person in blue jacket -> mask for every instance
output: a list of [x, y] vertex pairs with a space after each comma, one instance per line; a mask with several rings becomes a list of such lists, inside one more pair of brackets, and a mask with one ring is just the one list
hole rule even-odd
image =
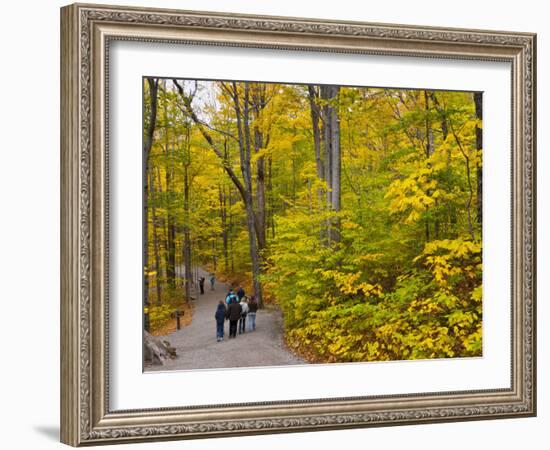
[[229, 305], [230, 304], [232, 300], [238, 301], [238, 299], [234, 292], [233, 288], [230, 288], [225, 300], [227, 305]]
[[226, 313], [226, 308], [224, 304], [223, 300], [220, 300], [217, 306], [217, 308], [215, 313], [216, 327], [217, 342], [223, 341], [224, 337], [224, 325]]

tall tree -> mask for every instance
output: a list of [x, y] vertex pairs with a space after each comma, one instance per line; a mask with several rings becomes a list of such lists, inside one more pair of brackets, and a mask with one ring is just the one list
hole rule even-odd
[[172, 183], [174, 176], [174, 154], [175, 138], [170, 131], [173, 129], [172, 119], [170, 116], [168, 105], [169, 100], [165, 82], [164, 80], [163, 93], [163, 113], [164, 135], [165, 168], [166, 202], [166, 231], [167, 253], [166, 276], [168, 285], [172, 288], [175, 288], [176, 272], [176, 228], [173, 208], [174, 204]]
[[[425, 143], [424, 142], [426, 159], [428, 160], [434, 152], [434, 138], [432, 128], [432, 124], [430, 112], [430, 96], [429, 91], [425, 90], [423, 91], [425, 114], [424, 121], [425, 127], [425, 131], [424, 135]], [[425, 236], [426, 242], [430, 242], [430, 218], [426, 216], [425, 225]], [[432, 195], [431, 194], [430, 190], [427, 190], [428, 195]]]
[[157, 304], [160, 305], [162, 301], [162, 286], [160, 274], [161, 273], [160, 258], [159, 241], [157, 227], [156, 198], [154, 175], [154, 171], [149, 171], [149, 182], [151, 197], [151, 210], [152, 216], [150, 221], [152, 226], [153, 243], [155, 262], [156, 282]]
[[[143, 229], [147, 231], [148, 215], [149, 189], [148, 180], [150, 152], [152, 147], [157, 118], [158, 86], [158, 79], [149, 77], [147, 79], [149, 95], [149, 113], [144, 127], [143, 152], [144, 169], [143, 180]], [[144, 235], [144, 247], [143, 264], [145, 273], [143, 287], [143, 301], [146, 308], [149, 306], [149, 262], [148, 241], [146, 232]], [[146, 331], [150, 331], [149, 315], [145, 314], [144, 322], [144, 327]]]
[[[340, 129], [340, 122], [338, 112], [338, 95], [340, 91], [340, 87], [331, 85], [322, 85], [320, 88], [320, 96], [323, 102], [322, 114], [323, 126], [324, 154], [324, 161], [325, 181], [328, 187], [326, 195], [327, 199], [327, 206], [329, 210], [335, 213], [339, 212], [341, 208], [341, 166]], [[337, 217], [330, 220], [328, 225], [329, 229], [328, 237], [330, 241], [336, 242], [340, 240], [339, 220]]]
[[184, 282], [185, 298], [188, 303], [191, 298], [191, 286], [192, 280], [191, 276], [192, 270], [191, 266], [192, 260], [191, 246], [190, 227], [191, 218], [190, 209], [190, 180], [189, 173], [191, 162], [191, 151], [190, 128], [190, 124], [186, 122], [185, 127], [184, 136], [185, 138], [183, 146], [182, 159], [184, 176], [183, 183], [184, 194], [183, 197], [184, 224], [183, 229], [183, 243], [184, 277]]
[[[308, 98], [309, 102], [313, 137], [313, 144], [315, 156], [316, 170], [317, 177], [320, 181], [325, 179], [325, 171], [321, 151], [321, 133], [320, 128], [321, 112], [319, 104], [319, 89], [312, 85], [308, 85]], [[317, 193], [319, 207], [322, 203], [322, 189], [318, 188]]]
[[228, 272], [229, 264], [229, 247], [228, 245], [229, 233], [227, 215], [227, 198], [225, 190], [225, 186], [220, 183], [218, 186], [219, 212], [220, 212], [221, 230], [222, 238], [223, 252], [224, 270]]
[[264, 131], [260, 125], [262, 113], [268, 104], [270, 95], [266, 83], [252, 83], [250, 87], [251, 92], [249, 96], [249, 100], [251, 107], [251, 120], [253, 121], [254, 149], [256, 160], [256, 170], [255, 215], [257, 234], [258, 247], [260, 252], [266, 247], [266, 188], [265, 149], [269, 144], [269, 133]]
[[[477, 222], [481, 225], [483, 214], [483, 190], [482, 167], [481, 163], [476, 163], [477, 187]], [[482, 92], [475, 92], [474, 95], [475, 111], [476, 119], [481, 122], [482, 119], [483, 107], [482, 96]], [[483, 133], [480, 125], [477, 123], [475, 128], [476, 134], [476, 150], [480, 153], [482, 152], [483, 142]]]
[[244, 188], [242, 191], [246, 211], [249, 240], [250, 255], [252, 264], [252, 271], [254, 290], [260, 307], [263, 306], [262, 286], [260, 281], [261, 265], [260, 249], [262, 235], [254, 209], [252, 186], [251, 151], [250, 114], [250, 84], [244, 81], [243, 97], [242, 102], [243, 106], [241, 107], [240, 93], [236, 82], [232, 82], [229, 91], [233, 99], [237, 123], [238, 141], [239, 145], [241, 173], [244, 181]]

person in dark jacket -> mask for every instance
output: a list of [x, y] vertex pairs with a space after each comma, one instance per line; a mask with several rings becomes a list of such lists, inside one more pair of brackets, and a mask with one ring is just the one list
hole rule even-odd
[[236, 337], [237, 329], [237, 325], [241, 315], [241, 306], [236, 299], [231, 299], [231, 300], [227, 309], [226, 316], [230, 323], [229, 330], [229, 338], [233, 337], [234, 338]]
[[200, 294], [203, 295], [204, 295], [205, 291], [204, 290], [205, 277], [200, 277], [199, 280]]
[[241, 286], [240, 285], [236, 292], [238, 299], [238, 301], [241, 302], [245, 295], [245, 292], [243, 287]]
[[226, 313], [226, 308], [223, 300], [220, 300], [215, 313], [216, 326], [217, 342], [223, 341], [224, 335], [224, 324]]
[[256, 327], [256, 316], [258, 308], [258, 304], [255, 300], [254, 296], [252, 296], [248, 304], [249, 311], [248, 314], [248, 325], [249, 331], [254, 331]]

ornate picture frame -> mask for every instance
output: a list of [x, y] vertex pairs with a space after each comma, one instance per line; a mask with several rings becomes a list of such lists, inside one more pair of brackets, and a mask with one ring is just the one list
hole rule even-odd
[[[535, 209], [536, 151], [536, 35], [528, 33], [422, 27], [218, 13], [75, 4], [61, 8], [61, 421], [61, 441], [73, 446], [285, 432], [293, 432], [375, 426], [534, 416], [536, 412], [536, 213]], [[108, 215], [109, 57], [110, 45], [117, 40], [171, 44], [184, 43], [247, 48], [296, 50], [462, 60], [507, 62], [511, 64], [512, 220], [511, 315], [511, 385], [507, 388], [443, 392], [429, 392], [379, 396], [277, 401], [251, 403], [128, 410], [113, 410], [110, 406], [109, 363], [109, 265]]]

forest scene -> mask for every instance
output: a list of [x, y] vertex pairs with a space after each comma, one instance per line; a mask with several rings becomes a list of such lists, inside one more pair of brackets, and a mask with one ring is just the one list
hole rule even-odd
[[473, 92], [238, 81], [218, 81], [143, 77], [144, 358], [146, 370], [270, 366], [290, 364], [340, 363], [482, 356], [482, 92]]

